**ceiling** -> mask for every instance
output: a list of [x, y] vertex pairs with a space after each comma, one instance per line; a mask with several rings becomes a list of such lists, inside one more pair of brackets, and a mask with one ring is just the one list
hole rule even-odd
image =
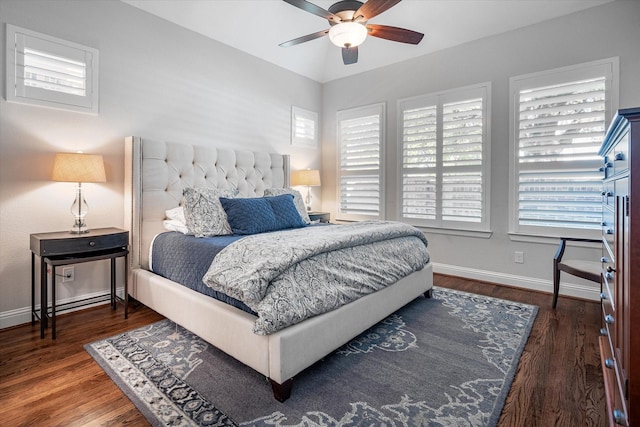
[[[360, 46], [358, 64], [343, 65], [340, 49], [325, 37], [287, 48], [278, 47], [279, 43], [328, 28], [329, 24], [325, 19], [304, 11], [280, 0], [121, 0], [126, 3], [235, 48], [322, 83], [399, 62], [478, 39], [530, 25], [609, 2], [614, 0], [405, 0], [383, 13], [371, 19], [370, 23], [396, 26], [424, 33], [425, 37], [419, 45], [411, 45], [370, 37]], [[318, 6], [328, 9], [335, 0], [311, 0]]]

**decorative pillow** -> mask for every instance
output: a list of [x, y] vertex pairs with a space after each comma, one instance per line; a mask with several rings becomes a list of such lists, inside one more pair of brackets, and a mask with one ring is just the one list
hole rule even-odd
[[264, 192], [265, 196], [276, 196], [284, 194], [291, 194], [294, 196], [293, 200], [295, 206], [303, 221], [307, 224], [311, 223], [304, 201], [300, 192], [294, 189], [288, 188], [268, 188]]
[[220, 197], [232, 197], [236, 194], [231, 190], [224, 190], [209, 188], [186, 188], [183, 192], [183, 203], [186, 222], [187, 227], [190, 233], [197, 237], [201, 237], [223, 235], [228, 235], [232, 234], [231, 229], [227, 220], [226, 214], [219, 201]]
[[183, 223], [178, 220], [164, 220], [163, 223], [164, 228], [169, 231], [174, 231], [179, 232], [183, 234], [190, 234], [188, 227]]
[[284, 195], [260, 198], [238, 198], [232, 199], [221, 197], [220, 202], [226, 213], [229, 223], [234, 234], [246, 235], [292, 228], [298, 228], [306, 226], [305, 222], [301, 218], [293, 202], [293, 195], [289, 194]]
[[165, 215], [168, 220], [175, 220], [180, 222], [185, 225], [186, 225], [186, 220], [183, 206], [178, 206], [178, 207], [171, 209], [165, 211]]

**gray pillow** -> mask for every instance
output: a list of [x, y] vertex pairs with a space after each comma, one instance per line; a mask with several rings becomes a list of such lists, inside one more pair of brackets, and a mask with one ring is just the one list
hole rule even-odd
[[302, 197], [299, 191], [289, 188], [267, 188], [264, 192], [264, 196], [278, 196], [284, 194], [291, 194], [294, 196], [293, 201], [296, 208], [301, 217], [305, 224], [310, 224], [311, 222]]
[[236, 195], [236, 191], [230, 190], [223, 190], [211, 188], [186, 188], [183, 192], [183, 203], [186, 222], [187, 227], [190, 233], [197, 237], [203, 237], [225, 235], [233, 234], [231, 228], [228, 222], [226, 214], [219, 200], [220, 197], [232, 198]]

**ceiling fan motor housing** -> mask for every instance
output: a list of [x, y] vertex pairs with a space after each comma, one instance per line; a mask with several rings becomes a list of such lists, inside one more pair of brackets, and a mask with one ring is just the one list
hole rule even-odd
[[[350, 21], [354, 19], [354, 14], [363, 4], [363, 2], [354, 0], [344, 0], [336, 3], [329, 7], [328, 11], [335, 15], [339, 16], [343, 21]], [[336, 22], [329, 21], [330, 25], [336, 25]]]

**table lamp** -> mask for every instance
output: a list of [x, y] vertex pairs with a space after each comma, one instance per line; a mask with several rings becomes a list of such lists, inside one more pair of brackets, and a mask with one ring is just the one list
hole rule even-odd
[[294, 186], [302, 185], [307, 187], [307, 194], [305, 199], [305, 203], [307, 211], [311, 211], [311, 199], [310, 186], [321, 186], [320, 175], [319, 170], [305, 169], [307, 170], [300, 170], [291, 172], [291, 185]]
[[89, 232], [84, 219], [88, 211], [88, 207], [82, 193], [82, 182], [87, 183], [106, 182], [106, 178], [104, 164], [102, 155], [97, 155], [78, 153], [56, 153], [52, 176], [52, 181], [67, 182], [77, 182], [76, 197], [71, 207], [71, 212], [74, 216], [75, 222], [69, 233], [76, 234], [83, 234]]

